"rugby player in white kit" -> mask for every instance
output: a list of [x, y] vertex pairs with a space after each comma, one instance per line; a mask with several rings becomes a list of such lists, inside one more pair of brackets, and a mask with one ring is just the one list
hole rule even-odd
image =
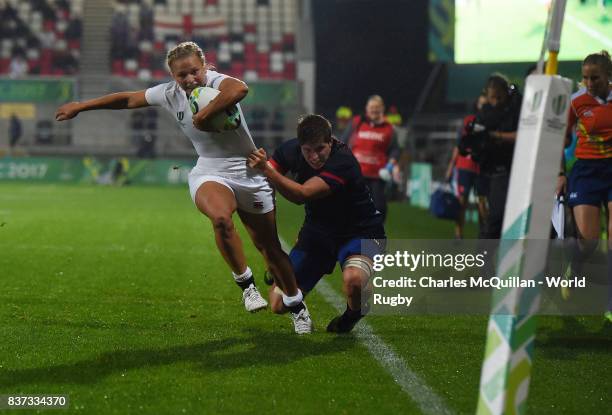
[[[252, 312], [265, 308], [267, 303], [257, 290], [252, 272], [247, 265], [241, 240], [232, 221], [233, 212], [237, 212], [256, 248], [260, 251], [283, 293], [283, 303], [291, 312], [296, 333], [303, 334], [312, 332], [312, 323], [308, 310], [303, 302], [302, 292], [298, 289], [289, 258], [282, 249], [277, 234], [273, 191], [264, 176], [258, 171], [247, 166], [246, 158], [255, 147], [238, 102], [248, 94], [248, 86], [242, 81], [211, 70], [206, 62], [201, 48], [193, 42], [184, 42], [170, 50], [167, 55], [167, 64], [174, 80], [145, 90], [133, 92], [120, 92], [81, 102], [73, 102], [62, 105], [56, 112], [56, 121], [70, 120], [83, 111], [102, 109], [129, 109], [160, 105], [171, 113], [182, 131], [192, 142], [199, 157], [196, 165], [189, 174], [189, 185], [191, 196], [198, 210], [210, 219], [219, 251], [232, 271], [234, 280], [243, 291], [243, 299], [246, 310]], [[218, 132], [208, 124], [209, 118], [233, 105], [238, 105], [242, 122], [236, 130]], [[216, 98], [198, 112], [192, 115], [187, 98], [194, 89], [202, 86], [211, 87], [220, 91]]]

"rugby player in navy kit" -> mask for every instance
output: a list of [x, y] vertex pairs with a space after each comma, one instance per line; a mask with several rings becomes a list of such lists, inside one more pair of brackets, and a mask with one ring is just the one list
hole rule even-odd
[[[248, 159], [249, 167], [260, 169], [275, 189], [291, 202], [305, 205], [305, 219], [296, 244], [289, 254], [299, 287], [306, 296], [324, 275], [332, 272], [337, 262], [342, 266], [343, 288], [347, 298], [347, 311], [331, 320], [326, 331], [341, 333], [349, 332], [367, 311], [361, 309], [363, 290], [367, 287], [372, 271], [372, 258], [384, 248], [385, 234], [383, 224], [383, 215], [376, 209], [357, 161], [348, 147], [333, 137], [331, 125], [327, 119], [318, 115], [306, 115], [298, 122], [297, 137], [282, 144], [274, 153], [269, 161], [263, 149], [253, 151]], [[270, 291], [270, 303], [274, 313], [283, 313], [287, 311], [274, 285]], [[292, 173], [294, 179], [285, 177], [285, 173]]]

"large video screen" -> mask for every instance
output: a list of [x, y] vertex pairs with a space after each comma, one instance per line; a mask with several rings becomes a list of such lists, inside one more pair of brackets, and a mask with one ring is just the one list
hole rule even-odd
[[[552, 0], [455, 0], [455, 22], [454, 55], [455, 63], [516, 62], [527, 62], [537, 60], [542, 46], [548, 11]], [[561, 40], [559, 60], [581, 60], [590, 53], [597, 52], [603, 49], [612, 50], [612, 2], [600, 0], [568, 0], [566, 8]]]

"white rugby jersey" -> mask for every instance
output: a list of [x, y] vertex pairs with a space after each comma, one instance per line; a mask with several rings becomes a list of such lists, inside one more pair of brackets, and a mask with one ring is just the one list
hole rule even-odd
[[[192, 114], [189, 107], [188, 97], [185, 92], [174, 80], [145, 90], [146, 101], [150, 105], [163, 107], [171, 113], [185, 135], [191, 140], [198, 155], [205, 158], [223, 158], [246, 157], [256, 148], [239, 104], [236, 104], [240, 113], [241, 123], [236, 130], [212, 133], [199, 130], [194, 127], [192, 121]], [[211, 87], [218, 90], [221, 83], [228, 76], [215, 71], [207, 70], [206, 75], [206, 86]]]

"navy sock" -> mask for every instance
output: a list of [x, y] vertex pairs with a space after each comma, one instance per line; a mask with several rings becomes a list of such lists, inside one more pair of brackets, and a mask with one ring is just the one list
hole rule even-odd
[[247, 279], [243, 281], [236, 281], [236, 283], [243, 291], [248, 288], [251, 284], [255, 285], [255, 281], [253, 276], [252, 276]]
[[361, 309], [353, 310], [350, 308], [348, 304], [347, 303], [346, 309], [344, 313], [345, 316], [352, 321], [359, 320], [362, 316]]
[[286, 306], [293, 314], [297, 314], [306, 307], [303, 301], [298, 304], [290, 307]]

